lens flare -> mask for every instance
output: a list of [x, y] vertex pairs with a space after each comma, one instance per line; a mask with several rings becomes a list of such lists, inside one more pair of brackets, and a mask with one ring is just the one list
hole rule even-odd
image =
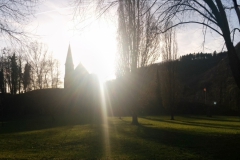
[[101, 104], [102, 119], [103, 125], [102, 123], [103, 134], [104, 146], [103, 146], [105, 149], [105, 156], [107, 157], [111, 157], [111, 149], [109, 135], [109, 128], [108, 121], [107, 117], [108, 119], [107, 110], [107, 101], [105, 96], [104, 87], [102, 81], [99, 80], [100, 94], [101, 101], [99, 102], [101, 102], [100, 106]]

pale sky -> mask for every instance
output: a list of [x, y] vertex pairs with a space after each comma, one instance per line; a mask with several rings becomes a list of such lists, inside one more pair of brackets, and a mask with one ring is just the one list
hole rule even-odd
[[[68, 6], [68, 2], [63, 0], [62, 1], [52, 0], [50, 1], [46, 1], [40, 5], [35, 15], [36, 19], [30, 24], [29, 30], [40, 37], [38, 40], [48, 45], [50, 51], [52, 51], [55, 58], [59, 59], [61, 63], [61, 68], [64, 69], [64, 65], [66, 57], [69, 44], [70, 44], [72, 52], [75, 67], [81, 62], [86, 68], [90, 73], [95, 73], [101, 76], [102, 79], [110, 79], [114, 78], [114, 58], [116, 50], [116, 27], [114, 27], [113, 22], [109, 21], [101, 20], [95, 21], [94, 17], [92, 16], [85, 21], [79, 26], [73, 22], [73, 8]], [[76, 30], [76, 25], [78, 28]]]
[[[75, 68], [80, 61], [90, 73], [95, 73], [101, 76], [102, 79], [109, 79], [114, 78], [114, 58], [117, 51], [116, 31], [117, 27], [116, 23], [117, 18], [111, 18], [115, 16], [113, 14], [109, 21], [106, 17], [96, 21], [90, 12], [85, 21], [81, 23], [76, 30], [76, 23], [73, 22], [73, 8], [69, 7], [68, 0], [50, 0], [42, 2], [38, 8], [35, 15], [35, 18], [29, 26], [28, 30], [40, 36], [37, 40], [47, 44], [49, 48], [49, 51], [53, 52], [54, 57], [60, 60], [62, 70], [63, 69], [69, 44], [71, 45]], [[190, 25], [192, 26], [178, 28], [177, 31], [178, 53], [182, 55], [195, 52], [203, 52], [203, 47], [202, 45], [203, 41], [202, 26], [198, 25]], [[204, 52], [209, 52], [211, 53], [216, 50], [217, 52], [221, 51], [224, 43], [223, 38], [214, 33], [209, 33], [205, 42]], [[64, 69], [62, 72], [64, 76]]]

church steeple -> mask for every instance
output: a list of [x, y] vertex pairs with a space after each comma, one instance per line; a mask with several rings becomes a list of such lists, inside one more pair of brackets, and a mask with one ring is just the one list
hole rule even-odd
[[68, 67], [72, 67], [72, 70], [74, 68], [72, 56], [70, 44], [69, 43], [68, 51], [66, 59], [65, 65], [71, 65]]
[[65, 71], [64, 84], [64, 88], [69, 88], [69, 86], [70, 86], [72, 82], [71, 83], [72, 79], [72, 75], [74, 70], [74, 66], [72, 56], [70, 44], [69, 43], [68, 51], [65, 64]]

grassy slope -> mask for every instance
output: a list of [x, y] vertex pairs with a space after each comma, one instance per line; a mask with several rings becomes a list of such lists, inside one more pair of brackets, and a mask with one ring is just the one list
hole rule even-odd
[[[87, 124], [81, 123], [75, 117], [68, 118], [60, 117], [53, 123], [50, 118], [35, 118], [24, 120], [5, 123], [0, 129], [0, 159], [13, 159], [17, 158], [22, 159], [112, 159], [202, 159], [240, 159], [240, 122], [239, 118], [227, 117], [216, 117], [208, 119], [205, 117], [176, 117], [175, 121], [168, 120], [170, 117], [145, 117], [139, 118], [141, 126], [133, 126], [130, 124], [131, 120], [129, 117], [125, 117], [121, 120], [117, 118], [109, 118], [108, 125]], [[107, 130], [110, 135], [107, 136]]]

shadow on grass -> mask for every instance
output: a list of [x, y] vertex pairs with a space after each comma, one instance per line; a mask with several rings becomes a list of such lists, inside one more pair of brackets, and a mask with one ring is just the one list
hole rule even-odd
[[[64, 142], [62, 146], [66, 148], [70, 148], [70, 149], [72, 152], [71, 156], [67, 158], [74, 159], [100, 159], [100, 157], [104, 157], [106, 152], [104, 146], [105, 146], [104, 131], [101, 125], [95, 125], [90, 127], [94, 130], [90, 133], [83, 136], [85, 137], [79, 137], [79, 139], [75, 139], [72, 141], [68, 142]], [[62, 151], [65, 152], [67, 151]]]
[[[146, 154], [146, 159], [157, 159], [161, 158], [174, 159], [232, 159], [240, 159], [239, 151], [240, 147], [238, 142], [240, 141], [240, 135], [205, 135], [196, 133], [192, 133], [188, 131], [167, 129], [163, 129], [141, 125], [138, 126], [133, 126], [137, 128], [130, 131], [123, 127], [116, 127], [119, 129], [117, 131], [119, 135], [122, 135], [122, 138], [118, 139], [118, 141], [114, 138], [112, 143], [119, 144], [122, 149], [122, 153], [134, 152], [130, 154], [144, 154]], [[127, 139], [123, 137], [129, 137]]]
[[88, 124], [93, 121], [90, 121], [92, 120], [82, 118], [78, 116], [72, 116], [66, 115], [68, 116], [62, 115], [57, 117], [56, 116], [53, 120], [52, 116], [48, 116], [40, 117], [42, 116], [36, 117], [28, 117], [16, 119], [11, 120], [2, 122], [2, 124], [0, 127], [0, 134], [4, 134], [22, 132], [26, 132], [31, 131], [48, 129], [60, 127], [70, 126], [77, 125], [81, 125]]
[[[176, 124], [185, 125], [194, 126], [205, 127], [212, 128], [225, 129], [240, 130], [240, 128], [236, 128], [239, 127], [240, 127], [240, 126], [228, 124], [224, 125], [225, 124], [219, 124], [213, 123], [215, 124], [208, 123], [196, 122], [192, 121], [176, 120], [178, 119], [174, 120], [168, 120], [156, 118], [152, 118], [142, 117], [141, 118], [149, 120], [162, 122]], [[211, 120], [210, 118], [209, 121]]]
[[[36, 156], [31, 159], [46, 159], [50, 157], [54, 159], [107, 159], [111, 156], [109, 159], [240, 159], [239, 149], [240, 151], [240, 134], [230, 134], [226, 135], [222, 134], [201, 134], [196, 131], [193, 132], [179, 129], [179, 130], [168, 128], [161, 128], [154, 125], [145, 124], [141, 124], [138, 126], [131, 125], [130, 121], [127, 121], [123, 118], [122, 120], [116, 119], [111, 119], [107, 128], [109, 132], [110, 148], [113, 154], [106, 154], [106, 137], [105, 135], [106, 127], [100, 124], [90, 125], [69, 125], [80, 123], [77, 121], [57, 121], [56, 123], [63, 127], [59, 129], [38, 133], [33, 132], [25, 134], [8, 134], [2, 135], [2, 146], [0, 146], [0, 151], [9, 151], [12, 155], [14, 152], [17, 156], [20, 146], [24, 154], [35, 154]], [[53, 124], [49, 126], [41, 126], [35, 127], [39, 129], [55, 127]], [[7, 133], [13, 133], [21, 131], [24, 128], [22, 128], [11, 131], [9, 129]], [[31, 127], [23, 131], [31, 131], [35, 128]], [[29, 126], [37, 123], [35, 122], [29, 122]], [[37, 120], [41, 125], [42, 120]], [[164, 121], [160, 117], [159, 121]], [[19, 124], [24, 123], [19, 120]], [[32, 146], [35, 148], [28, 148]]]
[[[0, 149], [3, 153], [9, 153], [7, 154], [0, 155], [0, 159], [4, 156], [10, 159], [9, 155], [12, 157], [18, 157], [22, 156], [24, 160], [25, 159], [88, 159], [99, 159], [99, 157], [103, 157], [105, 153], [104, 147], [105, 143], [104, 138], [104, 131], [103, 127], [99, 124], [76, 125], [64, 124], [59, 128], [55, 128], [58, 126], [37, 127], [33, 127], [23, 130], [22, 128], [11, 131], [5, 134], [0, 135], [1, 139], [0, 140], [1, 144]], [[38, 131], [41, 129], [45, 129], [46, 128], [52, 128], [49, 130]], [[33, 129], [37, 128], [37, 130]], [[21, 152], [18, 151], [21, 150]]]
[[[214, 117], [210, 117], [204, 116], [206, 117], [202, 116], [185, 116], [183, 117], [190, 118], [198, 119], [207, 120], [215, 121], [224, 122], [240, 122], [240, 117], [236, 117], [233, 119], [232, 119], [228, 117], [229, 118], [223, 117], [218, 117], [212, 116]], [[238, 119], [238, 120], [235, 119], [239, 118]]]

